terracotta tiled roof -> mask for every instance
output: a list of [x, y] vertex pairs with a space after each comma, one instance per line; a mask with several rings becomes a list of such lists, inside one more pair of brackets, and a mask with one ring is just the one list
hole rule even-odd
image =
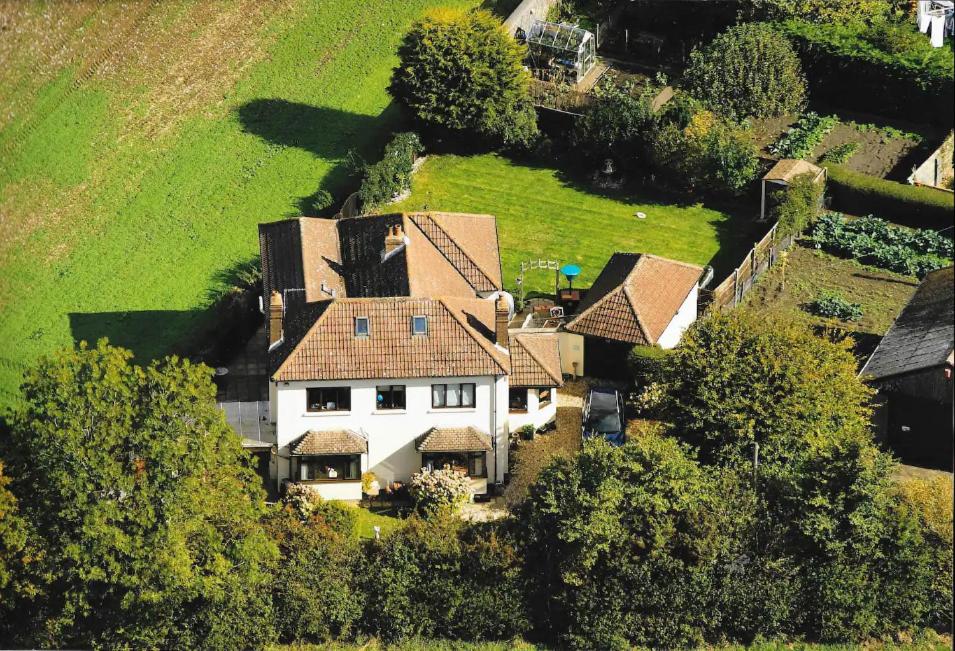
[[[475, 292], [489, 292], [500, 288], [500, 274], [499, 257], [496, 269], [496, 280], [489, 275], [488, 270], [482, 267], [466, 248], [475, 251], [483, 250], [478, 257], [484, 259], [486, 267], [491, 267], [487, 259], [497, 253], [496, 227], [493, 218], [478, 216], [462, 216], [451, 214], [414, 213], [409, 216], [410, 220], [427, 238], [430, 242], [467, 281]], [[449, 228], [457, 231], [455, 238], [449, 232]], [[469, 224], [459, 224], [460, 220], [468, 220]]]
[[558, 346], [558, 337], [556, 333], [512, 334], [510, 350], [511, 358], [511, 374], [509, 381], [510, 387], [555, 387], [563, 385]]
[[764, 180], [790, 182], [797, 176], [806, 173], [812, 173], [814, 178], [823, 170], [819, 167], [806, 161], [798, 159], [782, 159], [775, 164], [763, 178]]
[[292, 446], [291, 454], [296, 456], [305, 455], [336, 454], [360, 454], [367, 453], [368, 449], [367, 439], [354, 431], [348, 430], [331, 430], [329, 431], [309, 431]]
[[[273, 380], [280, 381], [338, 379], [399, 378], [500, 375], [509, 373], [509, 355], [492, 343], [468, 321], [468, 307], [473, 306], [475, 312], [481, 311], [483, 299], [457, 300], [453, 306], [441, 299], [384, 298], [380, 299], [344, 299], [324, 302], [326, 306], [297, 341], [291, 338], [272, 351]], [[370, 334], [366, 337], [355, 337], [353, 320], [360, 316], [369, 317]], [[428, 335], [411, 335], [412, 316], [428, 317]]]
[[470, 426], [462, 428], [430, 428], [416, 439], [416, 449], [421, 452], [468, 452], [491, 451], [490, 436]]
[[698, 281], [703, 271], [702, 267], [645, 254], [615, 253], [594, 282], [578, 309], [578, 313], [566, 326], [567, 330], [581, 334], [637, 344], [652, 345], [656, 343]]

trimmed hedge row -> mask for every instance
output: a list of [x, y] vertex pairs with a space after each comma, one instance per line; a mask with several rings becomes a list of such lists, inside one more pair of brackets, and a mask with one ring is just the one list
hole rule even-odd
[[849, 109], [906, 119], [915, 122], [927, 122], [951, 127], [953, 121], [952, 106], [955, 101], [955, 83], [949, 46], [934, 50], [925, 36], [916, 43], [911, 34], [902, 33], [909, 26], [888, 24], [884, 29], [898, 31], [897, 37], [912, 41], [897, 52], [886, 51], [875, 42], [872, 31], [861, 27], [813, 23], [801, 20], [788, 20], [777, 23], [777, 27], [791, 39], [801, 59], [813, 100]]
[[825, 166], [828, 171], [827, 192], [832, 196], [832, 209], [855, 215], [874, 214], [897, 223], [915, 227], [939, 229], [952, 226], [955, 215], [955, 195], [944, 191], [928, 187], [910, 185], [882, 179], [852, 171], [840, 166], [830, 164]]

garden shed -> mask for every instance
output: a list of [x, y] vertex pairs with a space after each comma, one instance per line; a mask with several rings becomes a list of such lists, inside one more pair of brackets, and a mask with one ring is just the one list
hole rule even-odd
[[558, 70], [564, 72], [568, 81], [575, 83], [581, 81], [596, 64], [596, 45], [594, 35], [590, 32], [577, 26], [565, 23], [557, 23], [535, 20], [525, 35], [528, 52], [532, 67], [539, 70]]
[[803, 160], [793, 159], [782, 159], [777, 162], [762, 179], [760, 220], [765, 220], [767, 208], [767, 191], [771, 197], [773, 192], [786, 188], [797, 177], [804, 174], [811, 174], [814, 182], [824, 182], [827, 174], [825, 169]]

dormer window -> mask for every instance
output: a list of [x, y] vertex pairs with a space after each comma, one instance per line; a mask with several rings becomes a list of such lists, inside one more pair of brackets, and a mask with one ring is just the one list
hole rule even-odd
[[427, 316], [412, 316], [412, 335], [428, 335], [428, 320]]
[[368, 337], [370, 333], [369, 317], [365, 316], [359, 316], [354, 319], [355, 337]]

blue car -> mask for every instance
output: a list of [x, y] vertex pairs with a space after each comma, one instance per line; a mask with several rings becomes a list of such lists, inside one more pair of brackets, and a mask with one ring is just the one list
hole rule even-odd
[[590, 438], [599, 437], [603, 438], [614, 445], [623, 445], [626, 439], [625, 432], [625, 417], [623, 397], [620, 392], [611, 387], [595, 387], [589, 391], [584, 407], [582, 419], [582, 436], [585, 440]]

